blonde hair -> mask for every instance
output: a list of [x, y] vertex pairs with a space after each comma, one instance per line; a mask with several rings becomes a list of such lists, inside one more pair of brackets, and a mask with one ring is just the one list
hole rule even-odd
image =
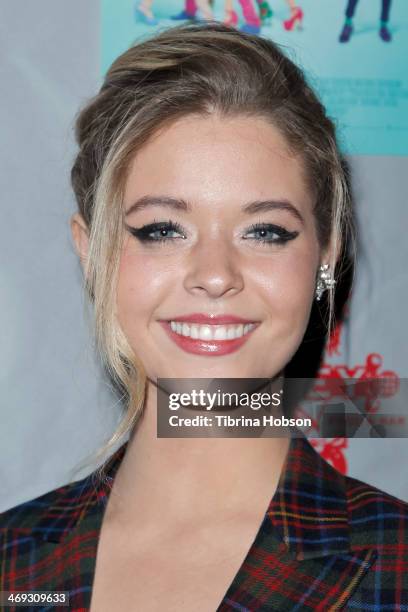
[[[125, 399], [125, 414], [116, 431], [96, 456], [101, 456], [133, 428], [143, 411], [146, 386], [146, 374], [119, 326], [116, 316], [116, 286], [123, 231], [123, 191], [130, 162], [135, 153], [159, 129], [185, 115], [218, 113], [222, 116], [241, 115], [262, 117], [271, 122], [281, 131], [293, 151], [301, 155], [309, 188], [315, 199], [314, 209], [318, 240], [322, 250], [332, 244], [330, 267], [336, 278], [345, 272], [346, 250], [351, 246], [354, 255], [354, 232], [348, 167], [338, 148], [335, 126], [301, 71], [272, 41], [253, 35], [242, 33], [231, 27], [215, 22], [179, 26], [162, 31], [153, 37], [134, 45], [113, 62], [99, 92], [79, 113], [76, 123], [76, 137], [79, 148], [72, 170], [72, 183], [80, 212], [88, 226], [90, 234], [89, 252], [85, 272], [85, 288], [94, 308], [96, 346], [111, 378]], [[334, 289], [329, 289], [322, 307], [327, 315], [327, 336], [334, 326]]]

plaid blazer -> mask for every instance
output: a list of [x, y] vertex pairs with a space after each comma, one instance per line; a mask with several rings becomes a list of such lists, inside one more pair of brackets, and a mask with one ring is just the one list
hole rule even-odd
[[[304, 436], [292, 437], [285, 467], [256, 536], [239, 570], [220, 603], [216, 612], [239, 611], [326, 611], [349, 610], [380, 611], [408, 611], [408, 504], [358, 480], [340, 474], [316, 452]], [[97, 483], [93, 473], [83, 479], [61, 487], [0, 514], [0, 591], [32, 590], [69, 591], [71, 606], [59, 610], [89, 611], [100, 526], [113, 479], [126, 449], [126, 442], [112, 456], [107, 463], [107, 482]], [[56, 606], [24, 608], [32, 610], [56, 610]], [[15, 606], [4, 610], [18, 610]]]

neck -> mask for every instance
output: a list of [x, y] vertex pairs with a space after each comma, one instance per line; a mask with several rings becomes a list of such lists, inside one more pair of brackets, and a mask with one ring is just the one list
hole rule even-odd
[[182, 523], [221, 515], [225, 518], [251, 511], [251, 508], [262, 506], [266, 510], [268, 502], [274, 494], [286, 457], [289, 445], [289, 437], [237, 438], [230, 437], [206, 438], [157, 438], [157, 387], [150, 383], [147, 392], [143, 415], [129, 440], [126, 452], [115, 478], [113, 490], [109, 504], [112, 517], [136, 523], [141, 520], [151, 522], [166, 519]]

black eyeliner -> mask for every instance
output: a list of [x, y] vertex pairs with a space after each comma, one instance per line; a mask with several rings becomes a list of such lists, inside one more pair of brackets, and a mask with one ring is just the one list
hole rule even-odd
[[168, 239], [166, 236], [161, 236], [157, 238], [153, 238], [149, 235], [153, 232], [157, 232], [163, 230], [168, 231], [175, 231], [181, 234], [185, 237], [183, 228], [176, 222], [170, 221], [154, 221], [151, 223], [144, 225], [139, 228], [133, 227], [126, 225], [127, 230], [135, 237], [142, 242], [151, 242], [151, 243], [164, 241]]
[[[280, 239], [275, 239], [271, 240], [266, 238], [262, 238], [258, 241], [271, 244], [283, 244], [289, 241], [295, 239], [299, 235], [299, 231], [289, 231], [282, 227], [271, 223], [254, 223], [248, 230], [248, 232], [263, 231], [263, 230], [272, 232], [278, 235]], [[244, 235], [244, 239], [247, 239]]]
[[[127, 230], [142, 243], [163, 243], [169, 240], [175, 240], [165, 234], [174, 231], [180, 234], [182, 238], [185, 238], [184, 231], [180, 224], [171, 220], [165, 221], [158, 221], [154, 221], [139, 228], [133, 227], [126, 225]], [[254, 240], [266, 244], [282, 245], [289, 241], [294, 239], [299, 235], [299, 231], [289, 231], [281, 226], [270, 223], [260, 222], [252, 224], [247, 230], [246, 233], [266, 231], [275, 234], [279, 237], [271, 239], [265, 237], [253, 238], [249, 238], [244, 235], [243, 239]], [[165, 233], [154, 238], [150, 234], [161, 231]]]

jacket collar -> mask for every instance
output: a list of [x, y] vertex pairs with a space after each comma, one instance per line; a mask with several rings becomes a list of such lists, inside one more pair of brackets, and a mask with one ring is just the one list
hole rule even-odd
[[285, 545], [290, 555], [299, 560], [346, 552], [350, 550], [350, 529], [348, 514], [345, 476], [339, 472], [324, 460], [300, 431], [296, 429], [296, 435], [291, 438], [290, 446], [277, 488], [268, 508], [267, 514], [276, 532]]
[[[301, 560], [345, 552], [350, 550], [350, 529], [348, 519], [345, 477], [324, 460], [298, 429], [292, 436], [285, 463], [275, 492], [266, 511], [264, 523], [290, 557]], [[57, 489], [55, 495], [46, 511], [33, 526], [32, 532], [41, 535], [42, 539], [51, 542], [59, 542], [75, 529], [80, 528], [83, 521], [87, 524], [100, 524], [105, 506], [108, 500], [114, 478], [122, 460], [128, 443], [126, 441], [109, 459], [105, 465], [105, 477], [101, 482], [97, 477], [96, 470], [84, 479]]]

